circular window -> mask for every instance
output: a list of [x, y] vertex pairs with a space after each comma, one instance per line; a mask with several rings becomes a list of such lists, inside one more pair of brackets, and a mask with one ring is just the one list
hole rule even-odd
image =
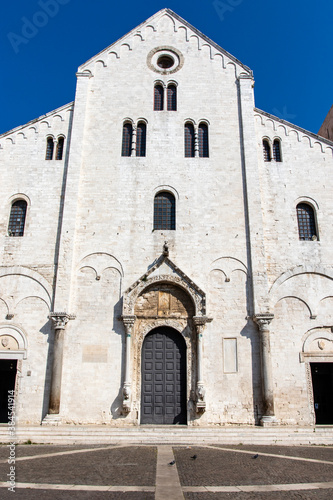
[[157, 63], [158, 66], [163, 69], [167, 69], [171, 68], [174, 64], [174, 59], [171, 57], [167, 55], [163, 55], [158, 58]]
[[162, 46], [154, 49], [148, 54], [147, 59], [147, 64], [150, 69], [158, 73], [166, 75], [174, 73], [180, 69], [181, 69], [184, 63], [184, 58], [180, 51], [172, 47]]

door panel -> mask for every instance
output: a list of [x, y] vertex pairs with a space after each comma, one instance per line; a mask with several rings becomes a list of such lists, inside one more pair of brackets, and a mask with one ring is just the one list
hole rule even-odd
[[164, 327], [153, 330], [146, 338], [143, 344], [142, 353], [142, 383], [141, 406], [141, 424], [186, 424], [186, 345], [184, 340], [180, 334], [171, 328]]

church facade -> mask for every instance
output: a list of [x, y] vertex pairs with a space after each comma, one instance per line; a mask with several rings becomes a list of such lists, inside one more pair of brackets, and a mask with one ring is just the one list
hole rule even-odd
[[155, 425], [308, 425], [333, 423], [333, 213], [332, 205], [333, 174], [333, 142], [255, 108], [252, 71], [169, 9], [164, 9], [78, 68], [75, 101], [0, 136], [0, 321], [1, 421], [6, 423], [8, 391], [15, 391], [18, 423], [23, 424], [55, 422], [107, 424], [112, 426]]

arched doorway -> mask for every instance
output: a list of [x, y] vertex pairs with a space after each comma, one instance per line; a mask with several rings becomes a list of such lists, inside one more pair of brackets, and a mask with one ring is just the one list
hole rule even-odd
[[167, 425], [174, 424], [186, 424], [187, 420], [186, 389], [187, 385], [186, 380], [186, 344], [181, 334], [172, 328], [163, 326], [154, 329], [146, 336], [142, 346], [141, 379], [142, 383], [141, 394], [141, 424]]

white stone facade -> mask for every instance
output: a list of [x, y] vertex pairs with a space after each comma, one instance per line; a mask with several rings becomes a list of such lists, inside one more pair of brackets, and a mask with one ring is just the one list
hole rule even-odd
[[[252, 71], [166, 8], [80, 67], [75, 101], [0, 137], [0, 256], [0, 360], [17, 359], [16, 387], [19, 423], [40, 423], [49, 412], [65, 423], [105, 423], [116, 426], [141, 424], [142, 370], [141, 356], [144, 339], [154, 328], [167, 326], [186, 339], [186, 425], [260, 424], [307, 425], [315, 424], [315, 407], [310, 363], [333, 364], [333, 213], [331, 199], [333, 184], [333, 143], [255, 108]], [[191, 121], [196, 131], [201, 122], [209, 125], [209, 157], [184, 157], [184, 124]], [[173, 194], [176, 204], [176, 230], [153, 229], [154, 196], [162, 190]], [[125, 122], [146, 123], [147, 137], [146, 156], [122, 156], [122, 135]], [[314, 208], [317, 239], [300, 241], [296, 207], [301, 202]], [[154, 111], [154, 84], [177, 85], [177, 111]], [[8, 232], [9, 217], [14, 200], [26, 200], [27, 210], [23, 237], [11, 237]], [[45, 160], [46, 142], [50, 136], [56, 144], [60, 136], [65, 140], [62, 160]], [[275, 139], [280, 141], [281, 161], [263, 161], [263, 138], [272, 146]], [[159, 53], [174, 54], [176, 70], [160, 70], [156, 62]], [[169, 309], [162, 310], [159, 300], [172, 298]], [[156, 313], [147, 312], [157, 299]]]

